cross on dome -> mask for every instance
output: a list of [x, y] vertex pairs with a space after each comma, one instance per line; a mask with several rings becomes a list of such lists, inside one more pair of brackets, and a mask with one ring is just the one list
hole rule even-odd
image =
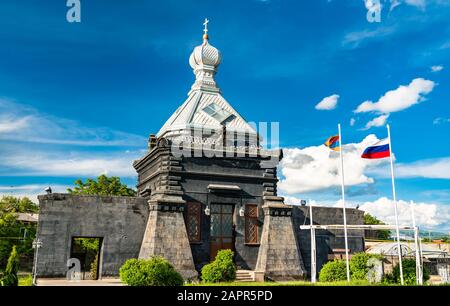
[[207, 34], [208, 32], [208, 25], [209, 21], [206, 17], [205, 20], [203, 24], [204, 26], [204, 34]]
[[207, 41], [209, 37], [208, 34], [208, 25], [209, 21], [206, 17], [205, 20], [203, 24], [204, 26], [204, 33], [203, 38], [205, 43]]

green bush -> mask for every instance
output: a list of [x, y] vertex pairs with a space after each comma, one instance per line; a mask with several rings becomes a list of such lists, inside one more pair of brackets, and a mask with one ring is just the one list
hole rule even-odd
[[98, 278], [98, 253], [97, 253], [92, 263], [91, 262], [90, 270], [92, 279], [97, 280]]
[[18, 286], [18, 278], [17, 273], [19, 269], [19, 256], [16, 249], [16, 246], [13, 246], [13, 248], [9, 258], [8, 261], [6, 268], [2, 277], [0, 281], [1, 286]]
[[[403, 273], [404, 279], [404, 283], [407, 285], [416, 285], [416, 261], [412, 259], [403, 259], [402, 262]], [[391, 273], [385, 275], [383, 281], [389, 284], [395, 283], [400, 284], [401, 283], [400, 274], [400, 268], [398, 264], [394, 266], [394, 267]], [[426, 282], [430, 278], [428, 269], [423, 268], [423, 281]]]
[[233, 261], [234, 253], [230, 250], [220, 250], [217, 255], [213, 262], [204, 266], [201, 271], [202, 273], [202, 281], [206, 283], [229, 282], [233, 282], [236, 278], [236, 272], [237, 268]]
[[368, 262], [369, 262], [369, 260], [373, 258], [380, 259], [380, 256], [374, 254], [370, 254], [362, 252], [352, 255], [352, 256], [349, 263], [350, 268], [351, 278], [353, 280], [367, 280], [367, 275], [369, 271], [372, 267]]
[[124, 265], [120, 269], [120, 280], [130, 286], [182, 286], [184, 283], [183, 278], [167, 260], [159, 256], [155, 256], [148, 260], [138, 259], [131, 259], [126, 261]]
[[320, 271], [319, 276], [319, 281], [322, 282], [333, 282], [347, 280], [346, 267], [346, 262], [343, 260], [339, 260], [335, 259], [334, 261], [331, 261], [325, 264]]

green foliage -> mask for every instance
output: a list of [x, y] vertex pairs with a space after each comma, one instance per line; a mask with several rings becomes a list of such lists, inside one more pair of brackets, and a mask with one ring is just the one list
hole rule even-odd
[[93, 279], [95, 280], [98, 279], [98, 253], [97, 253], [92, 263], [91, 264], [90, 270], [92, 278]]
[[19, 198], [11, 196], [3, 196], [0, 200], [0, 212], [3, 213], [36, 213], [39, 211], [39, 207], [28, 198], [27, 197]]
[[18, 286], [33, 286], [33, 279], [31, 274], [29, 274], [25, 276], [19, 276], [18, 282]]
[[36, 232], [36, 224], [29, 224], [17, 220], [17, 213], [34, 213], [38, 212], [39, 207], [26, 197], [22, 198], [18, 198], [11, 196], [3, 196], [0, 200], [0, 268], [5, 267], [8, 257], [12, 250], [13, 245], [17, 245], [17, 251], [24, 256], [32, 256], [33, 252], [32, 245], [32, 241], [34, 240]]
[[[369, 214], [370, 213], [365, 213], [364, 216], [364, 224], [367, 225], [384, 225], [385, 223], [379, 220], [375, 217]], [[388, 240], [390, 237], [390, 231], [388, 230], [374, 230], [378, 233], [377, 234], [378, 239], [384, 240]]]
[[85, 183], [81, 180], [76, 180], [74, 189], [68, 188], [68, 192], [72, 194], [91, 195], [101, 195], [106, 196], [110, 195], [117, 196], [134, 196], [138, 193], [126, 185], [122, 184], [119, 177], [108, 177], [105, 175], [100, 175], [97, 180], [91, 179], [87, 179]]
[[237, 268], [233, 261], [234, 253], [230, 250], [220, 250], [217, 255], [213, 262], [204, 266], [201, 271], [202, 273], [202, 281], [207, 283], [228, 282], [233, 282], [236, 278], [236, 272]]
[[319, 276], [319, 281], [322, 282], [333, 282], [347, 280], [346, 267], [346, 262], [343, 260], [339, 260], [335, 259], [334, 261], [327, 262], [322, 268], [320, 271]]
[[351, 276], [351, 280], [367, 280], [367, 275], [369, 271], [372, 267], [371, 265], [370, 267], [369, 260], [373, 258], [380, 259], [382, 258], [378, 255], [362, 252], [352, 255], [352, 256], [349, 263]]
[[138, 259], [131, 259], [126, 261], [124, 265], [120, 269], [120, 277], [121, 281], [130, 286], [182, 286], [184, 283], [183, 278], [167, 260], [159, 256], [155, 256], [148, 260]]
[[[404, 279], [404, 283], [407, 285], [416, 285], [416, 261], [412, 259], [403, 259], [402, 262], [403, 273]], [[400, 267], [397, 263], [394, 267], [391, 273], [385, 275], [383, 281], [388, 284], [401, 284], [400, 273]], [[430, 279], [429, 272], [426, 268], [423, 268], [423, 281], [425, 282]]]
[[16, 246], [13, 246], [13, 247], [12, 251], [8, 260], [8, 263], [4, 272], [3, 275], [0, 280], [0, 284], [3, 286], [18, 286], [18, 278], [17, 274], [19, 269], [19, 256], [17, 252]]
[[73, 246], [75, 250], [82, 250], [91, 251], [96, 254], [99, 250], [100, 244], [100, 240], [97, 238], [74, 238], [74, 244]]

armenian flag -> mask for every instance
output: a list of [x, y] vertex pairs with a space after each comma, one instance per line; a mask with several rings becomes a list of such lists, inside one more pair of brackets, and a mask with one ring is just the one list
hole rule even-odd
[[328, 147], [332, 150], [336, 151], [340, 151], [340, 144], [339, 137], [337, 134], [336, 136], [332, 136], [328, 138], [324, 144], [324, 145]]
[[366, 148], [363, 153], [361, 157], [363, 158], [370, 159], [378, 159], [387, 157], [391, 156], [390, 155], [389, 141], [388, 138], [381, 140], [376, 143], [373, 145]]

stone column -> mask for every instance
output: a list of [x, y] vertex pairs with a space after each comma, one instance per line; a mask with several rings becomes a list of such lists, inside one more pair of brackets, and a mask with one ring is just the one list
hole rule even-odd
[[149, 199], [149, 204], [150, 212], [143, 240], [140, 251], [139, 258], [146, 259], [156, 255], [160, 255], [167, 259], [186, 280], [199, 277], [195, 269], [191, 249], [186, 230], [183, 214], [185, 201], [179, 196], [163, 194], [158, 194]]
[[271, 196], [265, 196], [263, 208], [265, 216], [257, 262], [255, 271], [260, 272], [264, 272], [265, 277], [277, 281], [283, 281], [304, 279], [306, 275], [306, 271], [304, 267], [302, 258], [297, 243], [293, 226], [292, 217], [292, 206], [285, 205], [283, 197]]

